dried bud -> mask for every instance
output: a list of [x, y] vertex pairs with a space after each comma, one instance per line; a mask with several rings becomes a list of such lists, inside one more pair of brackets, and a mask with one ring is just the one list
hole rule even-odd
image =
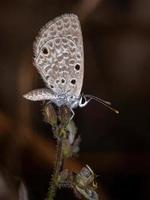
[[80, 172], [76, 175], [75, 180], [75, 188], [73, 188], [87, 199], [90, 200], [98, 200], [99, 198], [97, 192], [95, 190], [97, 186], [98, 185], [94, 183], [94, 181], [95, 175], [92, 169], [87, 165], [85, 166], [87, 167], [83, 167]]
[[70, 120], [72, 116], [71, 110], [65, 105], [63, 107], [62, 105], [59, 109], [59, 112], [61, 124], [65, 124], [64, 125], [68, 124], [68, 123]]
[[76, 189], [77, 191], [87, 199], [90, 200], [99, 200], [99, 198], [97, 193], [94, 189], [93, 191], [93, 188], [84, 188], [84, 189], [77, 186]]
[[50, 125], [51, 123], [51, 126], [55, 127], [57, 124], [57, 115], [55, 110], [52, 104], [48, 103], [50, 104], [46, 104], [44, 107], [44, 115], [45, 121], [49, 123]]
[[76, 175], [76, 184], [80, 187], [86, 187], [86, 186], [91, 184], [92, 183], [93, 183], [95, 176], [95, 175], [91, 168], [87, 165], [85, 166], [87, 167], [83, 167], [80, 172]]

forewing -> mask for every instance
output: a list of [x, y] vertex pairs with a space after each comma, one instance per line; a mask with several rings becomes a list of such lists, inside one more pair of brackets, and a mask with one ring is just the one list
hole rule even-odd
[[34, 45], [34, 49], [35, 55], [34, 62], [36, 67], [49, 88], [51, 88], [56, 94], [61, 95], [65, 94], [70, 95], [74, 95], [77, 97], [79, 96], [82, 88], [84, 69], [84, 58], [82, 34], [81, 30], [80, 23], [77, 16], [73, 14], [65, 14], [51, 21], [41, 30], [37, 39]]
[[22, 96], [25, 98], [32, 101], [40, 101], [47, 100], [51, 100], [55, 97], [50, 93], [50, 90], [46, 88], [42, 88], [40, 89], [36, 89], [29, 92]]

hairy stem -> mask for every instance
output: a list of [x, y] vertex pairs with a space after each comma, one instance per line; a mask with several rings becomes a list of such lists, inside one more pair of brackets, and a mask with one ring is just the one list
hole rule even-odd
[[49, 187], [47, 200], [53, 200], [55, 197], [57, 189], [58, 181], [59, 172], [62, 170], [63, 162], [64, 162], [63, 153], [62, 147], [63, 145], [63, 139], [59, 140], [57, 142], [57, 151], [56, 160], [54, 168], [54, 170], [51, 181]]

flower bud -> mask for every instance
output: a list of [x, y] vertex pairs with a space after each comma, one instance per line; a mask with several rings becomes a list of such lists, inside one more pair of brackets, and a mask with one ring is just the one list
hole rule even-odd
[[49, 123], [50, 125], [51, 123], [51, 126], [55, 127], [57, 124], [57, 115], [55, 110], [52, 104], [48, 103], [50, 104], [46, 104], [44, 107], [44, 115], [45, 121]]
[[59, 112], [61, 124], [65, 124], [64, 125], [68, 124], [68, 123], [70, 120], [72, 116], [71, 110], [65, 105], [63, 107], [62, 105], [59, 109]]

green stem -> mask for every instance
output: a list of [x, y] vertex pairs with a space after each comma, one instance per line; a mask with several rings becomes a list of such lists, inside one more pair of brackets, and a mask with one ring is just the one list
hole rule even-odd
[[63, 152], [62, 148], [63, 144], [63, 139], [59, 140], [61, 141], [56, 141], [58, 142], [57, 147], [57, 151], [56, 160], [54, 168], [54, 170], [51, 181], [49, 187], [48, 191], [48, 195], [47, 200], [53, 200], [55, 197], [57, 189], [58, 181], [59, 173], [61, 170], [63, 163]]

